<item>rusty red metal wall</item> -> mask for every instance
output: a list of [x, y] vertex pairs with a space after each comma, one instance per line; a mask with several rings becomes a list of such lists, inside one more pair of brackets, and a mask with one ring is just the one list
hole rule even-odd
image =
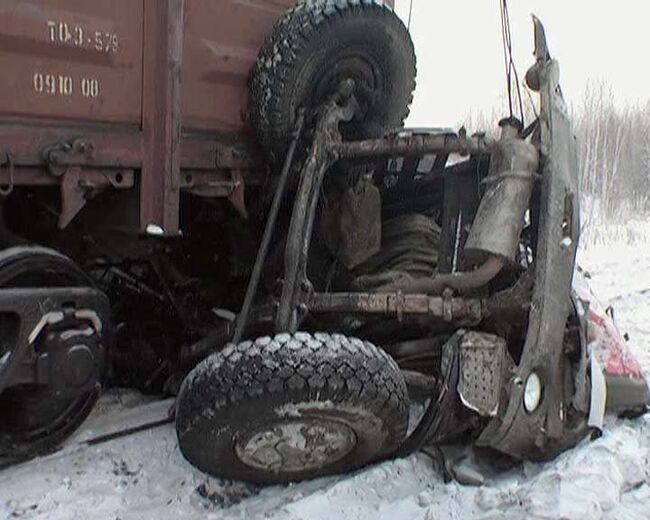
[[[150, 92], [143, 84], [146, 47], [146, 3], [156, 10], [164, 10], [165, 1], [135, 0], [104, 0], [100, 2], [84, 0], [0, 0], [0, 93], [0, 117], [32, 117], [84, 122], [142, 124], [143, 101]], [[182, 110], [184, 127], [203, 130], [237, 131], [242, 129], [246, 104], [248, 75], [261, 45], [277, 19], [296, 0], [185, 0], [183, 29]]]
[[290, 7], [295, 4], [295, 0], [185, 0], [183, 87], [183, 125], [195, 129], [236, 130], [242, 128], [246, 106], [248, 77], [260, 47], [277, 19]]
[[0, 99], [0, 116], [35, 116], [55, 119], [139, 124], [141, 116], [142, 80], [142, 37], [143, 1], [131, 0], [104, 0], [96, 3], [85, 0], [40, 0], [36, 1], [16, 0], [0, 0]]

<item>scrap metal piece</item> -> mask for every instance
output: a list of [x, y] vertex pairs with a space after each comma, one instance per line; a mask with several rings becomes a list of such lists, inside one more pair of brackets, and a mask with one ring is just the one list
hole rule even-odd
[[15, 169], [14, 165], [13, 156], [9, 150], [6, 154], [6, 161], [4, 165], [0, 164], [0, 166], [6, 166], [8, 171], [8, 177], [7, 181], [0, 181], [0, 196], [8, 196], [13, 191], [14, 185], [14, 179]]
[[472, 486], [479, 487], [485, 484], [486, 479], [484, 475], [466, 461], [462, 461], [451, 465], [450, 472], [454, 479], [460, 484], [464, 486]]
[[396, 156], [401, 155], [420, 155], [442, 153], [457, 153], [463, 155], [482, 155], [490, 152], [493, 145], [493, 140], [483, 135], [476, 135], [468, 137], [462, 128], [458, 135], [452, 134], [434, 134], [422, 135], [390, 136], [385, 138], [373, 139], [363, 141], [341, 142], [336, 148], [337, 155], [341, 158], [351, 158], [368, 157], [384, 155]]
[[250, 144], [245, 142], [239, 142], [234, 144], [216, 143], [215, 164], [218, 169], [231, 170], [248, 170], [258, 168], [263, 168], [265, 163], [263, 158], [258, 150], [250, 146]]
[[49, 173], [55, 177], [60, 177], [65, 174], [70, 166], [79, 166], [88, 164], [93, 159], [93, 154], [94, 146], [93, 142], [85, 138], [79, 138], [68, 142], [63, 141], [51, 146], [46, 147], [42, 152], [43, 158], [46, 163]]
[[442, 321], [451, 322], [460, 325], [476, 325], [486, 318], [487, 314], [484, 301], [478, 298], [456, 298], [449, 295], [443, 297], [420, 294], [404, 294], [398, 291], [391, 293], [313, 293], [309, 299], [309, 309], [316, 312], [355, 312], [367, 314], [381, 314], [398, 316], [409, 315], [427, 315]]
[[382, 243], [381, 198], [379, 190], [374, 184], [371, 178], [363, 177], [355, 185], [351, 186], [330, 201], [324, 209], [321, 222], [321, 233], [326, 246], [333, 255], [348, 269], [353, 269], [365, 262], [380, 251]]
[[231, 173], [233, 185], [234, 186], [232, 191], [229, 195], [228, 199], [232, 206], [243, 219], [248, 219], [248, 213], [245, 200], [245, 184], [241, 169], [232, 169]]
[[276, 221], [285, 192], [286, 186], [298, 140], [302, 134], [305, 118], [304, 110], [300, 110], [295, 126], [294, 134], [279, 178], [271, 208], [269, 212], [263, 236], [247, 288], [244, 301], [241, 309], [237, 317], [236, 327], [233, 338], [233, 342], [239, 342], [245, 329], [250, 311], [256, 292], [273, 234], [275, 230]]
[[501, 389], [503, 385], [504, 368], [507, 368], [507, 348], [506, 341], [502, 338], [491, 334], [472, 331], [464, 333], [460, 340], [460, 369], [459, 380], [457, 389], [462, 403], [468, 408], [485, 417], [494, 417], [498, 413]]
[[396, 282], [379, 288], [382, 292], [397, 291], [402, 291], [410, 293], [421, 293], [429, 295], [435, 295], [444, 294], [445, 290], [450, 290], [460, 292], [465, 292], [485, 286], [500, 273], [504, 265], [504, 260], [498, 257], [488, 257], [484, 263], [475, 270], [471, 271], [443, 274], [438, 275], [434, 277], [428, 277], [413, 279], [399, 280]]
[[409, 437], [406, 438], [396, 455], [402, 457], [406, 456], [422, 448], [425, 443], [432, 444], [437, 444], [445, 442], [475, 427], [473, 419], [463, 407], [457, 391], [460, 375], [460, 350], [459, 343], [466, 332], [462, 328], [452, 335], [442, 348], [441, 371], [442, 377], [439, 381], [439, 386], [420, 421]]
[[339, 123], [348, 121], [352, 119], [358, 107], [356, 100], [351, 94], [353, 86], [348, 82], [343, 82], [340, 89], [348, 92], [347, 103], [341, 107], [334, 99], [323, 106], [316, 127], [314, 140], [309, 154], [301, 170], [299, 187], [295, 200], [289, 229], [284, 261], [285, 268], [280, 303], [276, 318], [276, 331], [296, 331], [301, 320], [308, 310], [302, 301], [305, 291], [311, 287], [306, 274], [307, 258], [312, 236], [317, 206], [325, 174], [330, 165], [338, 158], [335, 148], [342, 138], [338, 128]]
[[58, 221], [58, 225], [59, 229], [64, 229], [74, 218], [85, 205], [87, 201], [85, 191], [80, 183], [81, 175], [81, 169], [78, 167], [70, 167], [63, 175], [61, 183], [61, 210]]
[[606, 408], [607, 392], [607, 387], [603, 370], [596, 355], [592, 352], [590, 357], [591, 395], [588, 419], [588, 426], [599, 430], [603, 429], [604, 420]]
[[537, 61], [527, 72], [525, 77], [527, 85], [534, 91], [537, 92], [541, 91], [543, 78], [541, 76], [545, 64], [551, 60], [551, 56], [548, 47], [544, 26], [537, 17], [533, 15], [534, 33], [534, 38], [535, 46], [534, 55]]
[[410, 398], [413, 400], [417, 398], [430, 398], [435, 395], [438, 387], [438, 381], [435, 377], [423, 374], [417, 371], [407, 370], [402, 369], [400, 371], [405, 380]]

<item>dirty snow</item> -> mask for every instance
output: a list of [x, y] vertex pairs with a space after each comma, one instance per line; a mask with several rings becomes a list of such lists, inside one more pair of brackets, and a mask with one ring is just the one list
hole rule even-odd
[[[56, 454], [0, 472], [0, 518], [67, 520], [92, 518], [116, 520], [225, 519], [329, 520], [342, 517], [347, 520], [566, 519], [640, 520], [650, 518], [650, 416], [631, 421], [609, 418], [604, 437], [592, 442], [585, 440], [580, 446], [547, 464], [526, 464], [501, 472], [487, 467], [470, 452], [458, 450], [453, 457], [468, 457], [462, 464], [481, 471], [487, 482], [483, 487], [467, 487], [454, 482], [444, 483], [437, 465], [424, 453], [401, 460], [389, 461], [346, 476], [327, 478], [286, 487], [260, 488], [208, 479], [185, 462], [178, 451], [173, 427], [168, 425], [94, 446], [73, 445]], [[593, 290], [606, 302], [614, 305], [619, 326], [630, 334], [630, 343], [645, 369], [650, 371], [650, 291], [650, 247], [612, 243], [588, 248], [581, 256], [581, 265], [591, 273]], [[119, 424], [159, 417], [171, 403], [144, 403], [141, 397], [129, 392], [115, 392], [105, 397], [76, 440], [92, 437], [93, 431], [103, 431], [108, 423]]]

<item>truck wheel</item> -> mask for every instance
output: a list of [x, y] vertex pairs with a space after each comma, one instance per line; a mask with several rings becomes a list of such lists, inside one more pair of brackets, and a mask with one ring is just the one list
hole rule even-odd
[[250, 119], [262, 144], [277, 157], [281, 157], [287, 146], [298, 108], [314, 109], [326, 98], [334, 94], [343, 79], [354, 79], [357, 88], [355, 94], [361, 106], [361, 112], [343, 133], [351, 137], [378, 137], [388, 129], [400, 126], [407, 115], [415, 86], [416, 62], [413, 45], [407, 29], [397, 15], [380, 0], [306, 0], [290, 10], [277, 23], [261, 50], [252, 74], [249, 104]]
[[176, 428], [181, 451], [188, 461], [203, 471], [222, 478], [266, 484], [283, 483], [349, 471], [393, 453], [406, 435], [409, 405], [406, 386], [395, 362], [385, 353], [370, 343], [336, 334], [295, 333], [265, 337], [232, 345], [202, 361], [185, 379], [177, 400]]

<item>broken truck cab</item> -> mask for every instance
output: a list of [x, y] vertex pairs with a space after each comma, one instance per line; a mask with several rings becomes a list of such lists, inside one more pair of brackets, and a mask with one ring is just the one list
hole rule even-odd
[[[353, 86], [343, 82], [335, 96], [321, 106], [309, 152], [303, 161], [285, 246], [282, 284], [273, 302], [274, 335], [233, 344], [203, 361], [188, 376], [179, 394], [177, 428], [181, 450], [197, 467], [218, 475], [262, 482], [286, 481], [346, 469], [385, 454], [407, 454], [426, 443], [442, 443], [468, 433], [478, 446], [488, 447], [517, 458], [547, 459], [580, 441], [593, 426], [601, 427], [605, 408], [598, 348], [586, 342], [593, 330], [579, 310], [588, 303], [573, 293], [572, 282], [580, 230], [576, 146], [560, 87], [558, 63], [549, 56], [542, 24], [535, 18], [535, 59], [526, 81], [540, 95], [540, 115], [525, 131], [518, 120], [503, 119], [500, 138], [493, 141], [482, 134], [406, 133], [365, 141], [343, 140], [339, 129], [359, 111]], [[413, 395], [419, 390], [431, 399], [426, 413], [410, 437], [395, 441], [406, 434], [405, 391], [393, 383], [387, 359], [381, 371], [375, 366], [376, 346], [348, 337], [353, 334], [386, 346]], [[442, 224], [436, 234], [420, 227], [413, 243], [390, 241], [392, 234], [411, 232], [400, 198], [413, 208], [420, 207], [426, 188], [439, 180], [440, 198], [432, 203]], [[621, 409], [643, 411], [647, 400], [647, 385], [638, 371], [625, 371]], [[308, 267], [317, 255], [316, 219], [320, 217], [321, 247], [347, 268], [347, 277], [315, 281], [323, 274]], [[368, 174], [385, 189], [378, 198], [361, 174], [355, 178], [349, 173], [365, 161], [384, 160]], [[246, 371], [254, 390], [231, 390], [218, 380], [231, 377], [233, 370]], [[231, 401], [257, 412], [243, 422], [230, 420]], [[249, 307], [245, 305], [234, 332], [235, 343], [245, 336]], [[429, 240], [437, 246], [435, 259], [426, 248], [415, 260], [406, 254]], [[444, 167], [450, 154], [469, 156], [468, 160]], [[381, 221], [381, 239], [374, 243], [373, 219]], [[269, 367], [257, 375], [246, 369], [250, 364]], [[257, 282], [255, 273], [248, 287], [251, 302]], [[276, 221], [272, 214], [264, 235], [271, 235]], [[299, 332], [330, 329], [346, 335]], [[294, 157], [290, 153], [284, 167], [287, 173]], [[262, 248], [256, 261], [264, 263], [266, 251]], [[298, 139], [303, 120], [300, 116], [294, 140]], [[436, 264], [434, 275], [421, 267]]]
[[[97, 5], [67, 0], [65, 12], [56, 2], [0, 2], [0, 32], [8, 46], [0, 51], [0, 63], [13, 72], [0, 80], [10, 94], [0, 101], [2, 212], [0, 266], [0, 464], [53, 450], [88, 416], [102, 383], [177, 395], [175, 424], [181, 453], [196, 467], [219, 477], [267, 483], [285, 482], [350, 470], [385, 457], [408, 454], [423, 445], [463, 438], [517, 458], [545, 459], [572, 445], [601, 423], [606, 404], [619, 413], [644, 411], [648, 387], [608, 317], [598, 314], [585, 291], [573, 293], [572, 284], [579, 233], [579, 203], [575, 143], [559, 84], [559, 66], [549, 55], [542, 25], [535, 19], [535, 62], [525, 80], [540, 97], [539, 117], [526, 128], [512, 116], [501, 121], [498, 138], [461, 131], [401, 129], [415, 86], [415, 52], [407, 29], [392, 9], [392, 2], [143, 0]], [[407, 437], [410, 402], [421, 397], [430, 401], [423, 418]], [[22, 56], [36, 56], [33, 71]]]

